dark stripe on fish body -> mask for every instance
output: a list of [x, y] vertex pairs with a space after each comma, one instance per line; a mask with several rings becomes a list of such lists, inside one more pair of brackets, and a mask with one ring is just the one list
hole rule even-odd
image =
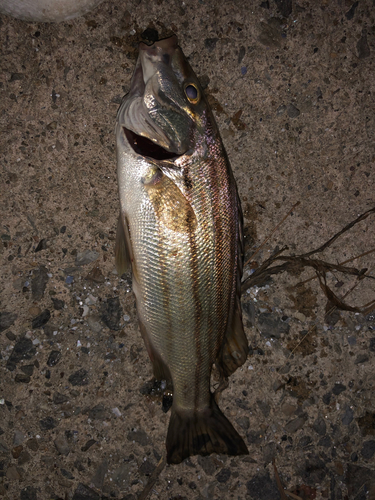
[[[195, 321], [194, 334], [196, 349], [197, 362], [196, 364], [194, 386], [194, 410], [197, 411], [199, 404], [200, 388], [199, 384], [203, 360], [200, 338], [201, 334], [201, 320], [202, 306], [200, 300], [199, 283], [198, 251], [194, 228], [190, 226], [189, 237], [191, 261], [192, 289], [193, 299], [195, 311], [194, 316]], [[190, 179], [188, 171], [184, 170], [183, 178], [187, 190], [191, 189], [193, 186], [192, 180]], [[192, 223], [189, 219], [188, 224]]]
[[188, 190], [192, 189], [193, 185], [188, 173], [189, 172], [185, 169], [183, 174], [184, 184], [187, 190]]
[[[168, 266], [165, 260], [165, 255], [162, 250], [165, 247], [161, 246], [158, 253], [158, 259], [157, 259], [160, 270], [160, 277], [162, 288], [162, 296], [164, 312], [167, 317], [167, 324], [163, 326], [165, 327], [167, 345], [166, 348], [166, 352], [169, 353], [172, 351], [173, 337], [173, 333], [171, 315], [172, 311], [170, 305], [171, 294], [170, 289], [168, 282], [167, 276], [168, 270]], [[157, 224], [158, 230], [158, 241], [163, 241], [164, 236], [163, 233], [163, 228], [159, 221]]]

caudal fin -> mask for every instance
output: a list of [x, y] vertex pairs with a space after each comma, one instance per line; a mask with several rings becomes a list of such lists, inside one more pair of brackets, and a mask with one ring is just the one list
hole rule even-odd
[[232, 455], [241, 455], [248, 454], [247, 448], [243, 440], [226, 417], [223, 414], [212, 397], [210, 408], [200, 411], [181, 410], [172, 408], [172, 412], [169, 425], [166, 444], [167, 452], [167, 462], [175, 464], [179, 463], [186, 458], [192, 455], [207, 455], [214, 453]]

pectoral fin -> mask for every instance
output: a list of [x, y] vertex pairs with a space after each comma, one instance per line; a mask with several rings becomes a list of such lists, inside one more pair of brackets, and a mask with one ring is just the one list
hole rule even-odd
[[[115, 262], [117, 271], [120, 276], [127, 272], [131, 269], [131, 249], [129, 233], [126, 220], [123, 221], [120, 213], [118, 220], [116, 237], [115, 252]], [[126, 224], [126, 228], [124, 227]]]

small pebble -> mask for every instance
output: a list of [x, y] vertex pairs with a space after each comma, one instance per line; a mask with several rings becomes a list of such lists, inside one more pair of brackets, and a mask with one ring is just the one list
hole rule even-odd
[[25, 438], [25, 436], [23, 432], [19, 430], [15, 430], [13, 436], [13, 445], [16, 446], [17, 446], [24, 442]]
[[98, 252], [90, 250], [86, 250], [86, 251], [78, 253], [76, 257], [75, 264], [77, 266], [83, 266], [88, 264], [98, 259], [100, 254]]
[[354, 417], [354, 413], [353, 411], [349, 406], [342, 417], [342, 423], [347, 426], [352, 422]]
[[67, 440], [64, 435], [60, 435], [54, 440], [54, 444], [57, 450], [61, 455], [65, 455], [66, 456], [69, 454], [70, 450], [69, 444], [68, 444]]
[[81, 369], [75, 372], [71, 375], [69, 376], [68, 381], [74, 386], [83, 386], [88, 384], [88, 371], [82, 368]]

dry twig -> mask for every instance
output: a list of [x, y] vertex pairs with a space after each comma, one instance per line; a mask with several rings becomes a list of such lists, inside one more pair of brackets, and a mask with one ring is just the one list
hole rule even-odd
[[275, 461], [275, 458], [273, 458], [272, 465], [273, 463], [275, 477], [276, 481], [280, 494], [281, 500], [288, 500], [287, 495], [286, 497], [285, 491], [280, 478], [278, 472]]
[[160, 460], [157, 466], [152, 473], [149, 480], [144, 488], [138, 497], [138, 500], [146, 500], [158, 478], [164, 468], [166, 464], [166, 460], [164, 456], [160, 459]]
[[[260, 286], [266, 282], [272, 275], [278, 274], [286, 271], [295, 273], [300, 272], [307, 267], [313, 268], [319, 280], [320, 285], [328, 300], [329, 304], [340, 309], [367, 314], [373, 310], [375, 306], [375, 300], [362, 307], [353, 307], [346, 304], [329, 288], [326, 282], [326, 272], [335, 271], [356, 276], [360, 280], [364, 278], [375, 279], [371, 276], [366, 275], [367, 269], [359, 269], [342, 265], [354, 259], [351, 259], [341, 264], [335, 264], [324, 261], [320, 259], [312, 259], [311, 256], [317, 253], [321, 253], [333, 243], [345, 232], [352, 228], [353, 226], [367, 218], [370, 214], [375, 213], [375, 207], [364, 213], [348, 224], [328, 241], [318, 248], [314, 250], [298, 256], [287, 256], [281, 255], [288, 247], [285, 246], [268, 259], [250, 276], [243, 281], [241, 289], [244, 291], [255, 285]], [[278, 260], [284, 263], [277, 265], [271, 265]], [[372, 251], [368, 251], [362, 255], [366, 255]], [[280, 226], [280, 222], [273, 232]]]

